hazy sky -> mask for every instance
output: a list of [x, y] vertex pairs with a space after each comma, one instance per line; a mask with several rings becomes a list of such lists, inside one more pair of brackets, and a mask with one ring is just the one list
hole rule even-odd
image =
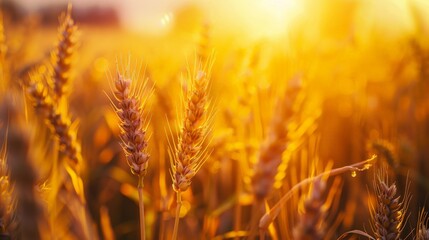
[[[242, 30], [248, 28], [258, 28], [261, 35], [272, 34], [282, 28], [283, 30], [287, 19], [291, 16], [291, 11], [286, 11], [290, 8], [294, 8], [294, 3], [301, 1], [299, 0], [70, 0], [74, 7], [103, 6], [114, 6], [119, 12], [124, 25], [132, 29], [136, 29], [144, 27], [144, 30], [151, 30], [156, 31], [167, 27], [162, 22], [163, 17], [170, 15], [179, 7], [185, 4], [194, 3], [206, 10], [206, 17], [208, 17], [210, 22], [230, 28], [234, 27]], [[45, 6], [51, 4], [68, 3], [68, 0], [13, 0], [18, 2], [27, 9], [33, 9], [39, 6]], [[270, 29], [265, 27], [270, 25]]]
[[[75, 7], [85, 7], [97, 5], [102, 6], [112, 6], [117, 9], [123, 22], [126, 27], [136, 30], [157, 31], [168, 28], [168, 24], [162, 21], [167, 16], [171, 16], [174, 22], [173, 14], [178, 7], [192, 2], [202, 7], [205, 12], [205, 16], [209, 22], [218, 27], [223, 29], [227, 28], [244, 30], [260, 36], [275, 35], [280, 33], [285, 30], [294, 18], [301, 13], [305, 11], [304, 18], [311, 18], [312, 15], [311, 8], [315, 8], [320, 7], [320, 3], [325, 1], [301, 0], [70, 0]], [[369, 21], [371, 25], [375, 23], [385, 28], [390, 26], [396, 29], [405, 24], [410, 24], [411, 19], [409, 15], [410, 9], [407, 4], [414, 3], [422, 12], [422, 16], [427, 16], [429, 13], [429, 0], [389, 0], [387, 5], [385, 1], [363, 0], [344, 0], [344, 2], [354, 2], [359, 4], [362, 11], [358, 22]], [[13, 0], [30, 10], [38, 6], [45, 6], [49, 4], [68, 3], [69, 0]], [[324, 4], [329, 3], [341, 2], [341, 0], [326, 0]]]
[[64, 0], [12, 0], [17, 2], [26, 9], [31, 10], [41, 7], [48, 6], [52, 4], [58, 4], [71, 2], [75, 8], [76, 7], [107, 6], [112, 6], [118, 11], [123, 22], [129, 27], [134, 28], [134, 25], [141, 25], [141, 22], [144, 22], [147, 30], [155, 29], [160, 27], [162, 17], [167, 14], [174, 11], [177, 7], [190, 2], [193, 0], [70, 0], [72, 1]]

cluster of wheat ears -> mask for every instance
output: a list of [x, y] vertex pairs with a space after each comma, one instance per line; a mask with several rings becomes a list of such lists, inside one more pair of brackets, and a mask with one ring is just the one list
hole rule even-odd
[[[245, 208], [240, 202], [246, 201], [244, 185], [240, 182], [236, 187], [237, 196], [232, 202], [234, 217], [229, 216], [231, 231], [214, 236], [220, 223], [215, 221], [216, 214], [205, 214], [205, 233], [200, 238], [233, 239], [278, 239], [282, 238], [305, 239], [344, 239], [358, 236], [371, 239], [400, 239], [406, 236], [420, 240], [429, 239], [429, 216], [422, 209], [414, 231], [404, 233], [409, 215], [407, 211], [410, 204], [409, 180], [402, 195], [393, 179], [392, 169], [398, 169], [389, 142], [375, 141], [371, 145], [377, 154], [363, 161], [338, 167], [326, 166], [319, 172], [320, 166], [307, 166], [312, 171], [304, 178], [296, 178], [293, 184], [284, 182], [284, 172], [289, 171], [288, 158], [297, 148], [297, 132], [311, 133], [318, 116], [312, 116], [309, 121], [300, 121], [299, 113], [307, 100], [305, 95], [306, 87], [298, 76], [289, 82], [286, 88], [277, 100], [265, 134], [258, 145], [256, 153], [248, 152], [248, 158], [252, 159], [246, 180], [251, 194], [251, 210]], [[74, 56], [78, 50], [78, 28], [71, 16], [71, 6], [61, 17], [57, 43], [49, 58], [33, 65], [24, 71], [16, 81], [8, 60], [8, 49], [2, 22], [0, 30], [1, 97], [0, 104], [0, 135], [2, 147], [0, 158], [0, 239], [115, 239], [115, 234], [105, 208], [100, 209], [101, 222], [96, 224], [89, 210], [85, 180], [86, 173], [91, 170], [82, 155], [82, 146], [77, 134], [79, 124], [70, 113], [68, 103]], [[145, 199], [160, 195], [146, 196], [145, 186], [153, 187], [153, 173], [159, 170], [151, 166], [161, 166], [153, 163], [159, 160], [150, 155], [151, 134], [149, 130], [154, 123], [148, 103], [153, 94], [162, 100], [163, 94], [148, 76], [136, 75], [128, 64], [117, 63], [109, 80], [110, 91], [104, 92], [117, 116], [115, 120], [119, 128], [118, 135], [124, 158], [135, 179], [139, 210], [139, 226], [141, 239], [157, 236], [161, 239], [190, 239], [186, 228], [181, 228], [180, 219], [186, 219], [182, 212], [190, 209], [183, 204], [183, 198], [189, 196], [195, 178], [209, 160], [211, 155], [216, 154], [216, 141], [213, 137], [213, 119], [216, 112], [216, 103], [210, 93], [214, 56], [203, 42], [198, 48], [194, 63], [189, 66], [184, 76], [185, 83], [176, 123], [168, 122], [164, 129], [168, 156], [171, 187], [163, 190], [174, 192], [169, 198], [176, 201], [166, 205], [174, 211], [174, 225], [163, 216], [159, 221], [160, 226], [155, 230], [144, 222], [154, 224], [153, 215], [145, 216]], [[372, 191], [375, 197], [369, 204], [370, 219], [370, 230], [355, 230], [332, 233], [336, 225], [328, 220], [334, 213], [342, 178], [370, 169], [375, 169]], [[289, 230], [287, 213], [296, 210], [297, 217]], [[42, 176], [39, 165], [48, 160], [50, 169]], [[247, 172], [239, 170], [242, 166], [238, 165], [238, 179]], [[290, 200], [297, 205], [287, 204]], [[164, 116], [172, 114], [165, 111]]]

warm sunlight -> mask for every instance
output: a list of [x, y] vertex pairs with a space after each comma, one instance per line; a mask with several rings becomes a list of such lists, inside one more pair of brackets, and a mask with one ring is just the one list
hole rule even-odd
[[224, 30], [244, 32], [257, 38], [266, 37], [277, 37], [285, 33], [292, 22], [301, 12], [301, 5], [299, 0], [269, 0], [265, 1], [255, 0], [236, 0], [234, 1], [224, 0], [212, 1], [202, 5], [210, 18], [208, 19], [221, 26]]
[[408, 239], [429, 240], [429, 0], [24, 0], [0, 0], [0, 240], [23, 239], [116, 240], [183, 240], [187, 239], [242, 240]]

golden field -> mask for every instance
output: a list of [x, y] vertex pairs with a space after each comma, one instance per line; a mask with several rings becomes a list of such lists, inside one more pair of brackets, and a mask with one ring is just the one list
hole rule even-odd
[[[46, 11], [18, 15], [3, 6], [0, 33], [0, 239], [324, 239], [429, 239], [429, 226], [426, 210], [429, 184], [429, 4], [422, 0], [406, 1], [334, 0], [328, 1], [268, 0], [267, 5], [236, 0], [226, 3], [185, 4], [160, 19], [160, 32], [132, 31], [123, 25], [94, 23], [84, 19], [78, 7], [62, 6], [58, 21], [45, 20]], [[261, 12], [273, 15], [267, 21]], [[279, 12], [280, 6], [294, 11]]]

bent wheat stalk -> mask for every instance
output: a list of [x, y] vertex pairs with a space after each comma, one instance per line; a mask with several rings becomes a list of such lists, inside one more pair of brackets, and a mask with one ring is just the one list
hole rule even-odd
[[376, 155], [373, 155], [370, 159], [347, 166], [342, 167], [326, 171], [316, 176], [305, 179], [293, 186], [268, 212], [264, 214], [264, 216], [260, 219], [259, 224], [260, 233], [263, 234], [267, 230], [269, 225], [274, 221], [280, 212], [281, 209], [289, 198], [297, 191], [301, 188], [315, 181], [327, 176], [333, 176], [341, 174], [347, 172], [351, 172], [364, 171], [368, 169], [372, 166], [372, 162], [376, 160]]

